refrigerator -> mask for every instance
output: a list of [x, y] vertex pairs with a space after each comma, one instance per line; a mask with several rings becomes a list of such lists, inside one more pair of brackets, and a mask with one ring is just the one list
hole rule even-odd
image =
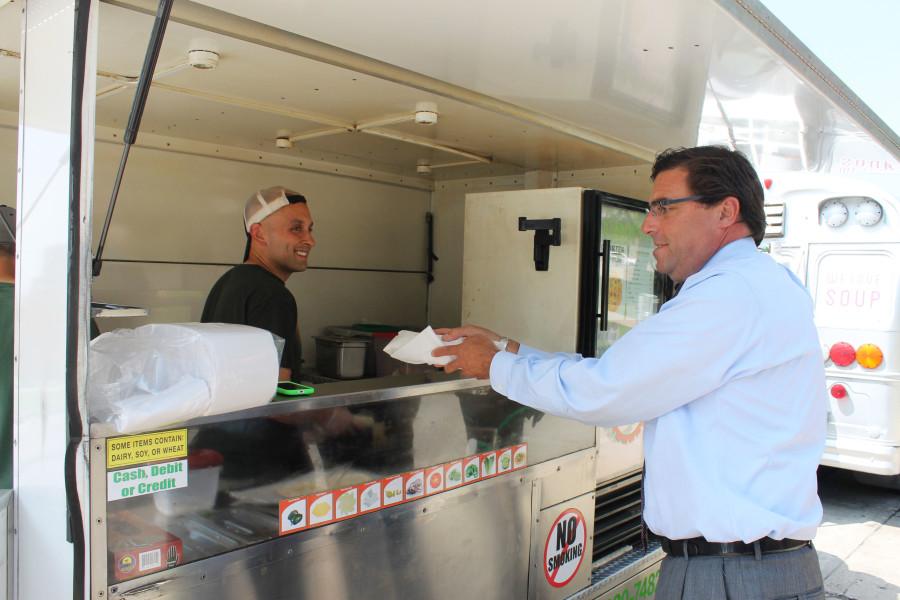
[[[671, 281], [655, 271], [652, 240], [640, 230], [647, 204], [643, 201], [579, 187], [467, 194], [465, 201], [465, 216], [461, 322], [481, 325], [528, 345], [550, 352], [575, 352], [587, 357], [598, 357], [640, 321], [651, 316], [672, 293]], [[600, 455], [596, 472], [598, 485], [641, 469], [642, 462], [642, 424], [634, 423], [612, 428], [597, 428], [597, 444]]]

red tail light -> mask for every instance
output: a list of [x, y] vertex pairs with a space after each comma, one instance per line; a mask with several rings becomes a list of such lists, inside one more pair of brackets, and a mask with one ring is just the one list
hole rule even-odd
[[844, 385], [840, 384], [833, 384], [830, 389], [830, 393], [832, 397], [839, 400], [845, 398], [847, 395], [847, 391]]
[[845, 342], [838, 342], [832, 346], [829, 352], [829, 357], [837, 366], [850, 366], [856, 359], [856, 351], [853, 346]]

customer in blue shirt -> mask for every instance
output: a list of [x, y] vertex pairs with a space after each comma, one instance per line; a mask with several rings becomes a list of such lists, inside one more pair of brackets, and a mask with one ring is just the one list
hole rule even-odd
[[656, 598], [824, 598], [823, 582], [812, 540], [823, 513], [817, 493], [816, 469], [825, 441], [826, 406], [824, 370], [810, 296], [799, 281], [786, 269], [756, 249], [765, 232], [762, 185], [747, 158], [722, 146], [667, 150], [658, 156], [650, 175], [654, 183], [643, 231], [653, 239], [657, 269], [681, 286], [677, 296], [663, 305], [658, 314], [638, 324], [597, 359], [546, 353], [510, 340], [499, 353], [493, 343], [502, 336], [474, 325], [442, 330], [445, 341], [465, 337], [463, 344], [439, 349], [433, 354], [456, 356], [444, 369], [490, 380], [494, 389], [519, 403], [601, 427], [646, 421], [644, 444], [646, 468], [644, 520], [661, 539], [667, 555], [663, 562]]

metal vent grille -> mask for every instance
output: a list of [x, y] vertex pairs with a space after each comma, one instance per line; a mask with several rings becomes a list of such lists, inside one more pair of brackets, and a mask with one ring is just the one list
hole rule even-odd
[[774, 203], [770, 204], [764, 204], [764, 208], [767, 224], [764, 238], [784, 237], [784, 213], [785, 207], [784, 203]]
[[596, 561], [627, 546], [637, 546], [640, 542], [641, 518], [641, 473], [637, 472], [597, 487], [595, 497], [595, 509], [594, 536], [592, 560]]

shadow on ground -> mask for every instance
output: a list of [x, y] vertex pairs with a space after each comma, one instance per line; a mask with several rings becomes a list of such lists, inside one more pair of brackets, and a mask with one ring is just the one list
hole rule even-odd
[[818, 553], [825, 580], [826, 598], [844, 600], [897, 600], [900, 596], [900, 587], [873, 575], [856, 571], [851, 571], [843, 560], [836, 556], [819, 550]]
[[825, 583], [826, 598], [838, 600], [900, 600], [900, 580], [897, 576], [897, 558], [900, 546], [900, 493], [894, 490], [864, 485], [855, 479], [853, 473], [837, 469], [819, 468], [819, 493], [824, 509], [823, 523], [818, 530], [815, 542]]

